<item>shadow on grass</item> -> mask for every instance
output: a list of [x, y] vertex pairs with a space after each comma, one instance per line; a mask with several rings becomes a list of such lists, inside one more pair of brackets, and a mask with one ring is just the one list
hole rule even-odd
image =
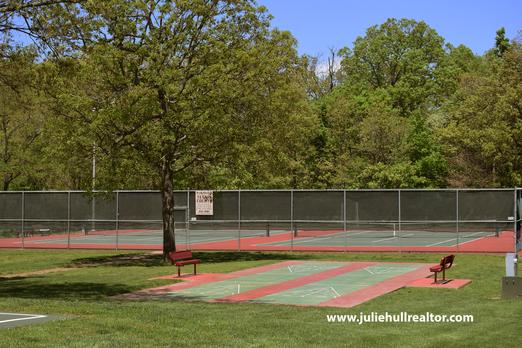
[[201, 262], [214, 263], [228, 262], [239, 261], [237, 262], [246, 261], [279, 260], [298, 260], [309, 259], [313, 257], [310, 255], [297, 254], [277, 253], [255, 252], [194, 252], [193, 254], [195, 258], [199, 258], [203, 261]]
[[74, 267], [90, 267], [103, 266], [126, 267], [132, 266], [147, 267], [152, 267], [161, 266], [165, 264], [163, 261], [163, 256], [156, 254], [121, 254], [119, 255], [103, 256], [80, 258], [74, 260], [68, 265]]
[[69, 299], [96, 300], [137, 290], [124, 284], [112, 284], [88, 282], [52, 283], [45, 282], [34, 278], [21, 280], [19, 279], [4, 279], [0, 281], [0, 298], [19, 298], [44, 300], [47, 299]]
[[[163, 262], [163, 256], [158, 254], [124, 254], [104, 257], [90, 257], [73, 260], [70, 266], [75, 267], [91, 267], [102, 266], [125, 267], [133, 266], [144, 267], [153, 267], [170, 265], [170, 262]], [[273, 260], [285, 260], [308, 259], [313, 258], [309, 255], [278, 253], [254, 252], [193, 252], [194, 258], [201, 259], [202, 263], [212, 263], [252, 261]]]

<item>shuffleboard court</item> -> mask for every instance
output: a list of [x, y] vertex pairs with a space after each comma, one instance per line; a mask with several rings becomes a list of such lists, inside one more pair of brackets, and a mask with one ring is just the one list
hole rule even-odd
[[39, 314], [12, 313], [0, 312], [0, 328], [8, 328], [36, 324], [59, 319], [58, 317]]
[[415, 280], [430, 276], [429, 265], [412, 263], [347, 262], [292, 261], [293, 263], [286, 262], [243, 271], [209, 277], [206, 280], [176, 284], [152, 289], [147, 289], [131, 294], [127, 294], [123, 298], [132, 299], [152, 297], [157, 298], [193, 301], [222, 302], [242, 302], [310, 306], [350, 307], [398, 289]]
[[390, 264], [384, 265], [380, 264], [349, 272], [340, 275], [304, 285], [284, 291], [265, 296], [252, 300], [253, 302], [283, 304], [306, 305], [316, 305], [334, 299], [361, 289], [367, 288], [390, 278], [418, 269], [423, 265], [411, 264]]
[[232, 279], [209, 283], [173, 292], [169, 296], [178, 298], [202, 300], [212, 300], [238, 294], [260, 288], [309, 275], [322, 272], [342, 266], [342, 263], [327, 262], [319, 263], [307, 263], [292, 265], [285, 267]]

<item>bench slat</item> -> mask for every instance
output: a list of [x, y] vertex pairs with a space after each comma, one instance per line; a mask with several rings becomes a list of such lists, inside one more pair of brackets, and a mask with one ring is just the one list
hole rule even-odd
[[186, 259], [191, 259], [192, 257], [192, 252], [189, 250], [184, 250], [186, 251], [182, 251], [170, 252], [168, 255], [170, 260], [175, 261]]
[[189, 264], [199, 264], [200, 262], [200, 260], [198, 259], [192, 259], [190, 260], [186, 260], [175, 262], [176, 267], [177, 266], [181, 266]]

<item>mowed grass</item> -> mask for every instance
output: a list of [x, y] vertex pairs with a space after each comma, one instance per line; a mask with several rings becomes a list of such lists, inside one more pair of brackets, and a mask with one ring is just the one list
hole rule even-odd
[[[504, 256], [482, 255], [458, 255], [449, 276], [473, 279], [473, 284], [459, 290], [410, 288], [397, 291], [350, 309], [301, 307], [270, 305], [187, 302], [158, 300], [154, 301], [125, 301], [111, 298], [115, 295], [171, 283], [163, 280], [148, 280], [153, 277], [175, 273], [175, 268], [162, 262], [161, 256], [142, 253], [127, 253], [79, 251], [0, 250], [0, 305], [0, 312], [40, 313], [60, 316], [65, 319], [36, 325], [0, 330], [0, 347], [316, 347], [439, 347], [444, 344], [453, 347], [496, 347], [504, 345], [516, 346], [522, 344], [522, 301], [500, 299], [500, 280], [504, 272]], [[209, 253], [195, 253], [203, 262], [199, 271], [224, 273], [290, 259], [313, 260], [425, 262], [435, 263], [441, 255], [403, 254], [299, 253]], [[427, 312], [438, 314], [474, 314], [474, 322], [465, 324], [415, 323], [376, 323], [359, 325], [352, 323], [327, 323], [326, 314], [358, 314], [362, 312], [368, 315], [372, 312], [397, 314], [401, 312], [420, 314]], [[74, 268], [68, 271], [9, 278], [4, 275], [58, 267]]]

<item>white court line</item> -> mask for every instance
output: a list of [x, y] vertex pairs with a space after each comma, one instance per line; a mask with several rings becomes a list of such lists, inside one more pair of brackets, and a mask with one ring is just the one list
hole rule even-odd
[[237, 286], [237, 294], [241, 293], [240, 292], [240, 283], [238, 283]]
[[[457, 240], [457, 238], [453, 238], [448, 240], [447, 240], [431, 244], [425, 246], [428, 246], [426, 247], [434, 246], [445, 243], [452, 241]], [[453, 245], [455, 244], [451, 245], [449, 246], [455, 246]]]
[[[334, 238], [338, 238], [340, 236], [338, 235], [333, 235], [335, 236], [323, 237], [304, 237], [306, 238], [310, 238], [306, 240], [296, 240], [294, 239], [293, 243], [296, 244], [301, 243], [305, 243], [314, 242], [318, 240], [318, 239], [322, 240]], [[288, 240], [287, 243], [289, 242]]]
[[5, 320], [0, 320], [0, 324], [17, 321], [28, 320], [44, 318], [48, 317], [45, 315], [27, 314], [13, 313], [0, 313], [0, 315], [4, 315], [21, 316], [26, 316], [22, 318], [9, 319]]
[[43, 316], [45, 317], [46, 315], [35, 314], [19, 313], [14, 313], [0, 312], [0, 315], [10, 315], [27, 316]]
[[373, 273], [370, 269], [366, 268], [364, 268], [364, 270], [373, 275], [376, 273]]
[[191, 244], [195, 244], [209, 242], [226, 241], [228, 240], [237, 242], [237, 238], [227, 237], [220, 237], [220, 238], [202, 239], [192, 240], [191, 238], [190, 242]]
[[[451, 239], [440, 242], [436, 243], [434, 243], [426, 246], [429, 246], [427, 247], [434, 246], [448, 242], [452, 241], [456, 241], [458, 239], [456, 238], [453, 238]], [[480, 233], [484, 233], [482, 232], [478, 232], [474, 233], [466, 236], [469, 237]], [[466, 242], [458, 243], [459, 245], [467, 243], [472, 241], [468, 241]], [[472, 240], [473, 241], [481, 239], [486, 237], [482, 237]], [[457, 244], [453, 244], [449, 246], [454, 246]]]
[[[460, 245], [472, 242], [486, 238], [491, 237], [493, 236], [482, 236], [484, 237], [475, 238], [471, 240], [469, 240], [465, 242], [459, 242], [459, 246]], [[477, 233], [468, 234], [465, 238], [471, 237], [472, 236], [476, 234], [483, 233], [485, 232], [475, 232]], [[456, 246], [456, 244], [451, 245], [454, 246]]]
[[291, 265], [287, 266], [290, 273], [294, 272], [293, 271], [291, 266], [289, 266]]
[[388, 240], [393, 239], [399, 238], [395, 236], [394, 237], [390, 237], [382, 239], [376, 240], [377, 241], [372, 241], [372, 243], [377, 243]]

